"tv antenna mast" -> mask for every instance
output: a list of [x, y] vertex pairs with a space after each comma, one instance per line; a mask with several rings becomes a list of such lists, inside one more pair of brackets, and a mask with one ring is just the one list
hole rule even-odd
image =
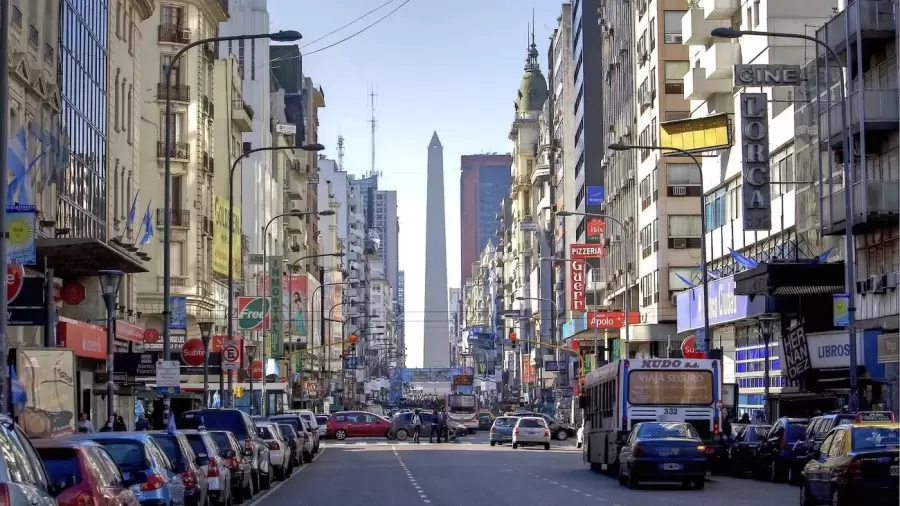
[[370, 83], [368, 93], [370, 109], [370, 117], [369, 121], [371, 130], [371, 162], [369, 176], [375, 176], [380, 175], [376, 170], [375, 159], [376, 161], [376, 142], [375, 137], [377, 126], [377, 121], [375, 113], [377, 93], [377, 89], [374, 83]]
[[337, 158], [338, 170], [342, 172], [344, 171], [344, 136], [341, 134], [339, 134], [337, 140]]

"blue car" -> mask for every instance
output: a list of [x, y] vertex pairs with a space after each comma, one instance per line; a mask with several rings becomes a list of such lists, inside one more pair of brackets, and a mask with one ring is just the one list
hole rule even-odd
[[519, 418], [512, 416], [503, 416], [495, 419], [493, 424], [490, 429], [490, 445], [494, 446], [498, 444], [508, 443], [512, 443], [513, 437], [513, 431]]
[[163, 450], [149, 433], [131, 432], [102, 432], [68, 436], [72, 439], [94, 441], [104, 447], [119, 467], [125, 480], [133, 484], [129, 487], [134, 493], [142, 506], [185, 506], [185, 486], [178, 471], [168, 458]]
[[646, 422], [635, 424], [626, 441], [617, 441], [622, 447], [619, 457], [619, 469], [618, 480], [620, 485], [626, 485], [630, 488], [637, 488], [641, 481], [653, 481], [680, 482], [686, 487], [693, 486], [698, 489], [704, 489], [707, 467], [704, 444], [700, 436], [691, 424], [682, 422]]

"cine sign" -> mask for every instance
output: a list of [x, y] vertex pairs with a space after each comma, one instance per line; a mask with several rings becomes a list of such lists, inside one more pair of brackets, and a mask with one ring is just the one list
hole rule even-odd
[[742, 140], [742, 173], [744, 182], [742, 186], [743, 208], [743, 227], [745, 231], [769, 231], [771, 227], [771, 193], [769, 163], [769, 141], [767, 95], [763, 93], [741, 93], [740, 98], [740, 113]]
[[800, 65], [767, 64], [750, 64], [746, 65], [735, 65], [734, 70], [734, 86], [762, 87], [785, 86], [794, 86], [800, 84], [801, 78], [801, 69]]

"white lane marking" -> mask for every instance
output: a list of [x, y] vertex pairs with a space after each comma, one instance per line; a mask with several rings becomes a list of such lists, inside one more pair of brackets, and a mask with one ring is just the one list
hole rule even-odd
[[[307, 463], [295, 470], [291, 477], [286, 480], [279, 482], [263, 493], [259, 494], [248, 502], [245, 503], [245, 506], [254, 506], [273, 493], [292, 479], [308, 467], [312, 463]], [[327, 448], [323, 446], [317, 454], [312, 459], [313, 462], [321, 456], [325, 452]]]
[[409, 470], [406, 465], [403, 461], [395, 445], [390, 445], [392, 446], [392, 450], [396, 457], [401, 467], [405, 472], [411, 484], [414, 488], [416, 492], [423, 501], [424, 504], [432, 504], [428, 497], [423, 491], [422, 488]]

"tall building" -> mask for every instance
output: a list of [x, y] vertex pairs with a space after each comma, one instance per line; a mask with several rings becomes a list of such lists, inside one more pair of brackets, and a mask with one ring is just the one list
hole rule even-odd
[[405, 297], [405, 272], [401, 269], [398, 274], [397, 286], [395, 292], [397, 303], [397, 308], [395, 312], [397, 321], [398, 341], [398, 350], [402, 355], [400, 358], [400, 367], [405, 366], [406, 343], [405, 340], [406, 334]]
[[396, 287], [399, 268], [399, 229], [397, 191], [393, 190], [381, 190], [375, 193], [374, 220], [376, 227], [380, 230], [381, 246], [376, 255], [378, 259], [383, 261], [385, 265], [385, 274], [392, 287]]
[[464, 286], [469, 274], [473, 262], [477, 261], [481, 252], [496, 232], [496, 214], [502, 200], [508, 194], [510, 187], [510, 169], [513, 158], [508, 154], [461, 155], [460, 194], [460, 220], [461, 240], [460, 263], [461, 282], [460, 286]]
[[[601, 206], [593, 199], [590, 204], [586, 198], [589, 187], [604, 186], [604, 170], [601, 164], [605, 149], [604, 134], [610, 126], [604, 122], [603, 82], [606, 78], [615, 74], [617, 67], [603, 59], [602, 49], [607, 42], [603, 37], [617, 29], [600, 17], [601, 0], [577, 0], [572, 3], [572, 53], [575, 61], [574, 76], [575, 99], [574, 104], [574, 172], [575, 208], [577, 212], [601, 213]], [[602, 242], [603, 239], [586, 237], [585, 231], [586, 219], [578, 216], [566, 219], [576, 221], [575, 236], [571, 238], [571, 242]], [[599, 262], [593, 261], [592, 266], [600, 267]]]
[[445, 211], [443, 173], [443, 147], [435, 131], [428, 145], [426, 209], [424, 302], [423, 315], [423, 367], [449, 367], [450, 361], [448, 344], [449, 340], [446, 316], [448, 305]]

